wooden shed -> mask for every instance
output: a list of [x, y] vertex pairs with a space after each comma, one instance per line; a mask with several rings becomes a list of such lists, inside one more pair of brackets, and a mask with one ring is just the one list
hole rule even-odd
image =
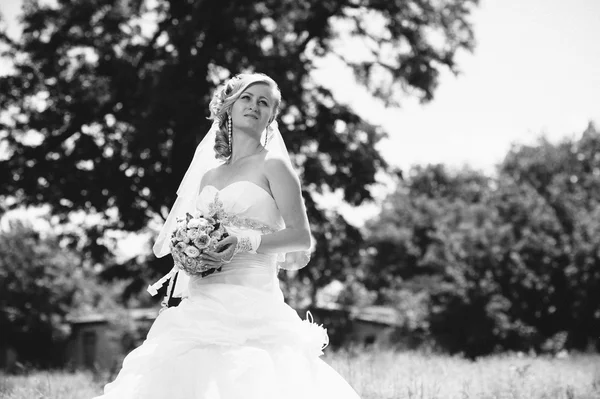
[[157, 308], [148, 309], [130, 309], [126, 313], [111, 317], [103, 314], [92, 314], [84, 316], [70, 318], [72, 331], [67, 347], [67, 352], [66, 356], [68, 365], [74, 368], [100, 369], [104, 370], [118, 367], [124, 356], [142, 342], [159, 312]]

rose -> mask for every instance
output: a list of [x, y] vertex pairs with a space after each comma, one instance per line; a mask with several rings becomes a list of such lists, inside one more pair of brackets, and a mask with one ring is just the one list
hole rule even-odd
[[186, 243], [186, 244], [190, 242], [190, 240], [186, 229], [182, 229], [177, 231], [176, 238], [178, 241]]
[[187, 223], [185, 219], [183, 218], [179, 219], [177, 219], [177, 229], [180, 229], [185, 228]]
[[211, 239], [209, 235], [205, 233], [200, 233], [197, 238], [195, 238], [193, 242], [195, 246], [199, 249], [204, 249], [208, 247], [210, 243]]
[[185, 258], [185, 265], [188, 267], [193, 267], [195, 265], [195, 261], [192, 257], [189, 257]]
[[184, 237], [185, 239], [186, 233], [185, 235], [185, 230], [181, 229], [178, 229], [176, 232], [175, 238], [179, 241], [183, 241]]
[[223, 230], [222, 229], [218, 229], [214, 231], [209, 236], [215, 240], [219, 240], [222, 238], [223, 234]]
[[199, 256], [200, 254], [200, 250], [197, 248], [193, 246], [188, 246], [184, 249], [184, 253], [191, 258], [195, 258]]
[[196, 238], [198, 238], [201, 233], [201, 232], [196, 229], [191, 229], [193, 230], [189, 230], [187, 234], [188, 238], [193, 242]]
[[187, 227], [188, 229], [199, 228], [202, 224], [202, 219], [192, 219], [187, 222]]
[[201, 226], [200, 224], [200, 229], [205, 231], [210, 230], [212, 231], [214, 229], [213, 225], [214, 223], [211, 224], [207, 219], [202, 219]]
[[172, 256], [174, 260], [175, 263], [179, 264], [183, 263], [181, 258], [181, 254], [177, 251], [172, 251]]
[[182, 232], [182, 237], [181, 241], [187, 244], [188, 244], [191, 242], [190, 233], [193, 231], [191, 230], [184, 229]]
[[180, 251], [184, 251], [185, 247], [186, 249], [186, 244], [182, 242], [178, 242], [180, 243], [177, 243], [175, 247], [176, 249], [176, 250]]

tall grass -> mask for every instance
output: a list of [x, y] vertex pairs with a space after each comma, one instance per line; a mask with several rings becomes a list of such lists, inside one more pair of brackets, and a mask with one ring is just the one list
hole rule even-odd
[[[410, 352], [401, 353], [388, 351], [343, 351], [327, 353], [324, 359], [352, 384], [363, 399], [563, 399], [600, 399], [600, 355], [578, 355], [561, 358], [503, 355], [484, 358], [474, 362], [458, 357], [422, 354]], [[89, 373], [32, 372], [27, 375], [15, 376], [0, 375], [0, 399], [89, 399], [101, 393], [102, 387], [107, 381], [106, 377]]]
[[600, 399], [600, 355], [579, 355], [560, 358], [514, 355], [500, 355], [472, 361], [459, 357], [428, 355], [410, 352], [401, 353], [388, 351], [363, 351], [361, 352], [339, 352], [325, 359], [341, 374], [343, 374], [364, 399], [394, 399], [398, 398], [417, 399], [467, 399], [471, 398], [486, 399], [540, 399], [561, 398]]
[[90, 373], [78, 372], [74, 373], [60, 372], [49, 372], [37, 371], [22, 375], [14, 376], [8, 376], [0, 374], [0, 399], [90, 399], [101, 393], [101, 383]]

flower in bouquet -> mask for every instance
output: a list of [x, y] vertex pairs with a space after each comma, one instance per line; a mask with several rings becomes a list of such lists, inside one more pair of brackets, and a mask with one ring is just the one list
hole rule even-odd
[[204, 225], [203, 220], [199, 218], [192, 218], [194, 219], [190, 219], [187, 223], [187, 229], [197, 229], [201, 226]]
[[200, 250], [194, 246], [192, 245], [188, 245], [184, 250], [185, 255], [186, 255], [191, 258], [197, 258], [200, 254]]
[[185, 242], [186, 238], [187, 240], [187, 235], [185, 229], [178, 229], [175, 237], [178, 243], [179, 242]]
[[214, 250], [218, 242], [228, 236], [224, 228], [217, 215], [209, 216], [205, 216], [199, 213], [193, 215], [186, 213], [185, 217], [177, 219], [176, 229], [172, 232], [170, 243], [171, 252], [175, 263], [189, 275], [199, 275], [203, 277], [221, 269], [220, 267], [216, 269], [206, 269], [202, 264], [200, 256], [205, 250]]
[[224, 238], [223, 236], [225, 233], [226, 235], [225, 230], [222, 226], [220, 228], [216, 229], [210, 233], [210, 238], [215, 241], [217, 242]]
[[191, 242], [192, 240], [192, 242], [197, 238], [198, 238], [201, 233], [202, 235], [202, 232], [197, 229], [188, 229], [187, 235]]
[[187, 223], [186, 219], [182, 218], [178, 218], [176, 223], [177, 229], [178, 230], [179, 230], [183, 229], [187, 227]]
[[193, 243], [198, 249], [203, 250], [209, 247], [211, 243], [211, 238], [208, 234], [204, 233], [200, 233], [193, 239]]
[[210, 217], [206, 217], [205, 219], [207, 222], [209, 226], [214, 226], [218, 224], [216, 219], [215, 218], [208, 216]]

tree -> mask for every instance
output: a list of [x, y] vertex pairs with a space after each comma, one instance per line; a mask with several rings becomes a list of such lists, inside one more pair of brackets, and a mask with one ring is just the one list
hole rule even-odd
[[598, 335], [600, 331], [600, 259], [598, 254], [600, 225], [600, 157], [596, 155], [600, 145], [600, 133], [591, 125], [579, 139], [570, 139], [554, 144], [543, 138], [535, 145], [514, 147], [507, 155], [495, 179], [464, 171], [454, 174], [439, 166], [413, 169], [407, 183], [386, 201], [379, 219], [370, 224], [369, 255], [363, 264], [367, 287], [383, 285], [379, 300], [391, 304], [407, 290], [422, 296], [429, 310], [421, 327], [440, 346], [453, 353], [459, 352], [474, 357], [501, 350], [555, 352], [564, 349], [599, 349]]
[[20, 362], [37, 366], [58, 366], [63, 364], [63, 346], [71, 328], [66, 317], [92, 310], [114, 310], [115, 306], [113, 301], [114, 289], [97, 285], [92, 274], [84, 267], [85, 259], [77, 252], [66, 248], [55, 235], [37, 232], [29, 223], [13, 219], [0, 233], [0, 283], [2, 287], [0, 291], [0, 327], [3, 343], [16, 350]]
[[[461, 244], [461, 231], [468, 230], [467, 225], [485, 219], [485, 210], [480, 206], [490, 189], [490, 179], [478, 172], [468, 169], [452, 171], [442, 165], [414, 166], [402, 185], [383, 202], [381, 213], [376, 219], [367, 224], [366, 254], [361, 265], [363, 280], [367, 288], [378, 293], [377, 303], [394, 307], [403, 314], [404, 323], [397, 338], [405, 341], [411, 345], [418, 344], [431, 346], [435, 338], [443, 348], [453, 350], [454, 347], [434, 336], [436, 324], [431, 322], [432, 304], [439, 289], [446, 286], [444, 280], [446, 273], [461, 266], [453, 255]], [[472, 327], [468, 324], [446, 322], [441, 326], [448, 331], [453, 327]], [[462, 341], [455, 345], [462, 350], [465, 346]], [[450, 307], [443, 306], [444, 315], [448, 314]], [[451, 340], [453, 345], [458, 340]]]
[[[384, 201], [380, 215], [374, 220], [366, 224], [368, 238], [366, 244], [369, 254], [364, 265], [367, 269], [364, 274], [368, 288], [380, 290], [379, 302], [387, 301], [385, 288], [394, 290], [406, 285], [406, 281], [426, 278], [436, 278], [446, 265], [439, 261], [446, 246], [451, 244], [445, 241], [448, 237], [440, 235], [445, 226], [457, 226], [463, 221], [459, 215], [463, 210], [480, 203], [487, 195], [490, 185], [490, 179], [476, 171], [465, 169], [452, 172], [442, 165], [414, 166], [408, 174], [407, 181], [402, 185]], [[419, 283], [415, 289], [422, 288]]]
[[[593, 346], [600, 350], [600, 343], [597, 339], [600, 329], [600, 255], [597, 250], [600, 246], [600, 223], [598, 217], [600, 209], [600, 133], [591, 123], [579, 139], [566, 139], [554, 145], [542, 137], [537, 145], [514, 147], [501, 166], [501, 172], [524, 190], [529, 190], [540, 210], [535, 216], [514, 214], [513, 209], [503, 208], [506, 219], [513, 221], [515, 233], [521, 248], [519, 262], [529, 268], [529, 274], [538, 277], [531, 281], [535, 288], [528, 293], [527, 304], [519, 305], [519, 310], [524, 313], [522, 317], [534, 326], [546, 337], [562, 334], [566, 335], [565, 347], [582, 349]], [[524, 299], [518, 290], [511, 290], [514, 300]], [[529, 219], [537, 220], [532, 226], [521, 222]]]
[[[18, 42], [2, 34], [0, 40], [14, 64], [14, 74], [0, 78], [0, 109], [11, 118], [0, 126], [0, 138], [9, 152], [0, 162], [1, 197], [16, 196], [15, 204], [50, 204], [53, 213], [65, 220], [76, 210], [102, 217], [93, 227], [100, 234], [109, 229], [139, 231], [151, 221], [163, 219], [174, 200], [175, 191], [199, 141], [209, 128], [206, 111], [212, 89], [233, 73], [246, 70], [266, 71], [279, 83], [285, 99], [280, 126], [306, 187], [304, 193], [314, 225], [315, 236], [319, 243], [326, 241], [324, 233], [344, 224], [331, 223], [311, 199], [311, 192], [342, 190], [347, 201], [355, 206], [370, 198], [369, 186], [376, 183], [375, 173], [388, 167], [374, 146], [385, 134], [377, 127], [366, 122], [345, 105], [336, 102], [331, 92], [312, 81], [311, 72], [317, 59], [336, 52], [335, 39], [340, 33], [339, 26], [349, 26], [352, 39], [362, 41], [370, 56], [357, 60], [338, 52], [375, 97], [393, 103], [393, 89], [414, 92], [426, 101], [432, 98], [440, 68], [455, 70], [454, 57], [458, 49], [471, 49], [474, 40], [467, 18], [476, 0], [383, 2], [342, 0], [204, 1], [81, 0], [72, 2], [60, 1], [54, 6], [27, 1], [23, 10], [23, 36]], [[108, 254], [100, 240], [88, 240], [88, 249], [101, 262]], [[319, 261], [325, 250], [315, 255], [320, 275], [331, 266]], [[313, 276], [313, 271], [303, 271], [305, 276]]]

